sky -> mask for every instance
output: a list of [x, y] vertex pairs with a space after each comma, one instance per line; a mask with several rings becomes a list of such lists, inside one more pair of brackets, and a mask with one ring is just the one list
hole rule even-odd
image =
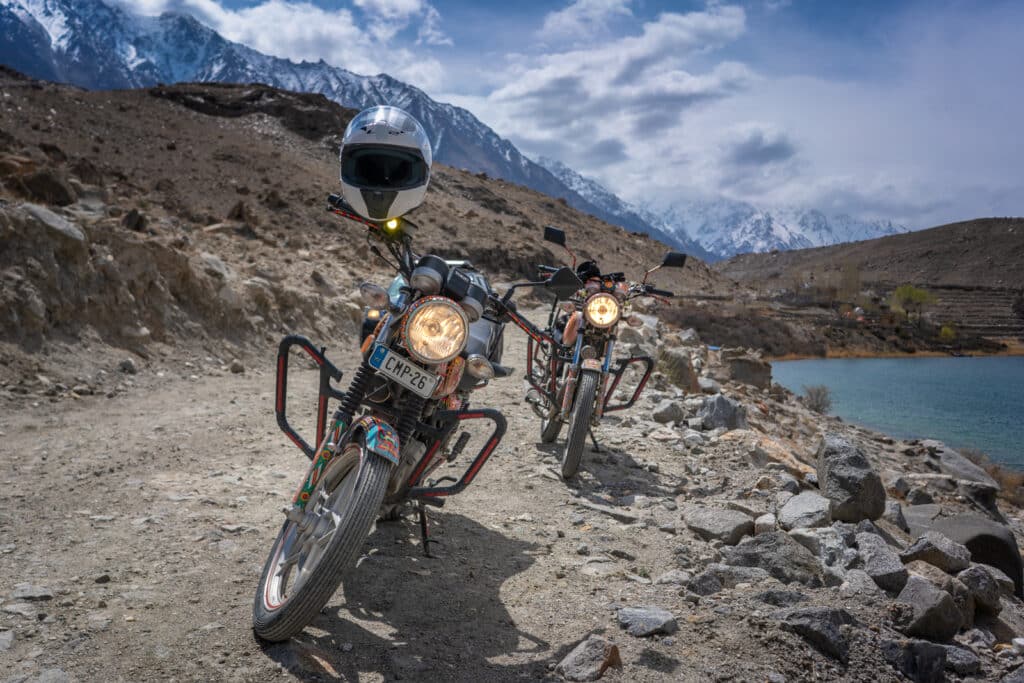
[[436, 99], [464, 106], [529, 156], [547, 155], [597, 180], [623, 198], [658, 211], [683, 201], [724, 197], [764, 206], [801, 206], [860, 217], [890, 219], [914, 229], [981, 216], [1024, 215], [1024, 3], [1017, 1], [884, 0], [754, 0], [691, 2], [605, 0], [488, 2], [457, 0], [121, 0], [139, 11], [187, 10], [229, 38], [276, 56], [326, 61], [362, 74], [388, 73], [419, 87]]

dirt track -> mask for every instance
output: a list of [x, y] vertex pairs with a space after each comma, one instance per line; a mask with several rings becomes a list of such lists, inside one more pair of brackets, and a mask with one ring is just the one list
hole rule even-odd
[[[39, 614], [0, 613], [0, 624], [15, 630], [13, 647], [0, 655], [0, 667], [14, 679], [57, 666], [78, 680], [263, 680], [278, 673], [304, 680], [532, 680], [555, 675], [548, 670], [590, 630], [604, 631], [619, 642], [626, 668], [606, 674], [606, 680], [705, 680], [719, 674], [760, 681], [769, 670], [798, 672], [817, 665], [825, 677], [839, 672], [793, 635], [751, 626], [749, 610], [731, 608], [729, 594], [694, 606], [679, 596], [679, 586], [638, 583], [678, 566], [679, 553], [699, 564], [716, 553], [679, 525], [675, 489], [692, 459], [654, 441], [602, 455], [587, 452], [579, 494], [599, 503], [618, 502], [624, 512], [646, 518], [646, 524], [627, 524], [575, 505], [572, 491], [552, 476], [553, 458], [537, 444], [537, 423], [521, 402], [521, 375], [489, 389], [485, 402], [506, 412], [511, 426], [504, 442], [472, 487], [432, 516], [439, 559], [423, 558], [414, 519], [378, 525], [360, 565], [312, 627], [292, 643], [261, 647], [251, 634], [251, 599], [260, 569], [281, 520], [280, 511], [304, 471], [305, 459], [275, 427], [272, 410], [273, 375], [268, 368], [233, 376], [196, 358], [191, 368], [142, 367], [134, 390], [112, 399], [96, 397], [16, 408], [0, 417], [4, 476], [0, 596], [24, 582], [51, 589], [53, 599], [26, 603]], [[636, 639], [618, 631], [613, 606], [651, 603], [674, 611], [682, 631], [669, 639]], [[610, 576], [587, 577], [579, 569], [603, 553]], [[614, 449], [637, 436], [608, 427], [600, 431]], [[514, 334], [505, 355], [513, 364], [523, 356], [521, 335]], [[678, 523], [679, 536], [657, 528]], [[715, 481], [713, 470], [690, 481]], [[353, 364], [334, 351], [340, 368]], [[589, 545], [589, 557], [577, 553], [580, 543]], [[738, 486], [746, 474], [732, 472]]]

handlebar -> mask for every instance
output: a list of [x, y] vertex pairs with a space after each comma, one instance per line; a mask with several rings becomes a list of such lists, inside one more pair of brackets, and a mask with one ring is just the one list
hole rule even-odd
[[538, 272], [543, 273], [552, 273], [557, 272], [560, 268], [539, 264], [537, 266]]
[[670, 291], [658, 289], [649, 286], [645, 288], [645, 293], [650, 294], [655, 296], [668, 297], [673, 297], [674, 293]]

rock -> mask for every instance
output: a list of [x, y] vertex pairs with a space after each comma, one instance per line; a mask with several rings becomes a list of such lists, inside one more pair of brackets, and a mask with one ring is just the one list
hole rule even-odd
[[800, 493], [801, 487], [798, 481], [790, 474], [786, 472], [778, 473], [778, 480], [780, 489], [796, 495]]
[[941, 442], [933, 440], [923, 440], [922, 444], [931, 458], [937, 458], [940, 471], [957, 479], [979, 482], [998, 490], [1000, 485], [983, 469]]
[[688, 527], [706, 541], [719, 540], [728, 545], [735, 545], [745, 536], [753, 534], [753, 522], [749, 516], [739, 511], [727, 509], [711, 508], [693, 505], [689, 505], [684, 508], [684, 520]]
[[934, 499], [932, 495], [922, 488], [914, 487], [906, 495], [907, 502], [914, 506], [925, 505], [934, 503]]
[[8, 597], [12, 600], [41, 601], [47, 601], [53, 599], [53, 593], [49, 588], [33, 585], [29, 583], [20, 583], [15, 585]]
[[699, 595], [711, 595], [725, 588], [734, 588], [741, 583], [758, 583], [770, 577], [768, 572], [761, 568], [732, 566], [718, 563], [712, 563], [701, 573], [687, 583], [687, 587], [693, 592]]
[[1020, 666], [1000, 679], [1000, 683], [1024, 683], [1024, 666]]
[[904, 511], [912, 533], [918, 536], [931, 528], [938, 531], [953, 541], [968, 547], [973, 562], [989, 565], [997, 568], [1014, 581], [1016, 597], [1023, 597], [1024, 574], [1019, 550], [1014, 536], [1007, 527], [975, 513], [967, 513], [946, 517], [940, 516], [941, 508], [937, 505], [907, 507]]
[[[73, 683], [74, 679], [66, 672], [59, 668], [49, 668], [43, 670], [36, 676], [25, 681], [25, 683]], [[16, 680], [21, 680], [16, 677]]]
[[596, 558], [586, 562], [580, 570], [583, 575], [599, 578], [615, 575], [621, 571], [616, 562]]
[[969, 650], [965, 648], [953, 645], [942, 645], [945, 651], [945, 668], [961, 676], [966, 676], [975, 674], [979, 672], [981, 668], [981, 662], [978, 656]]
[[1001, 604], [1000, 599], [1002, 591], [997, 579], [985, 565], [976, 564], [962, 571], [957, 575], [957, 579], [967, 587], [974, 599], [976, 606], [991, 614], [998, 614], [1001, 610]]
[[831, 501], [826, 498], [811, 491], [807, 491], [794, 496], [787, 501], [778, 512], [778, 522], [783, 529], [804, 528], [826, 526], [831, 523]]
[[689, 353], [684, 350], [663, 346], [658, 350], [657, 361], [658, 369], [668, 380], [688, 393], [700, 393], [700, 388], [697, 372], [693, 368]]
[[576, 553], [579, 555], [585, 556], [590, 554], [589, 546], [585, 543], [582, 543], [577, 546]]
[[140, 232], [145, 230], [148, 222], [145, 216], [135, 208], [132, 208], [128, 213], [123, 216], [121, 223], [123, 227], [131, 231]]
[[696, 431], [703, 429], [703, 419], [699, 417], [695, 417], [693, 418], [689, 418], [685, 421], [689, 429]]
[[954, 542], [938, 532], [928, 531], [916, 539], [911, 545], [900, 554], [900, 559], [905, 563], [920, 560], [931, 564], [948, 573], [955, 573], [967, 568], [970, 564], [970, 551], [964, 546]]
[[758, 517], [754, 520], [754, 534], [757, 535], [774, 531], [777, 523], [775, 515], [770, 513], [766, 513]]
[[863, 566], [864, 571], [871, 577], [880, 588], [892, 592], [902, 591], [907, 580], [908, 573], [896, 552], [886, 544], [885, 540], [879, 536], [874, 534], [861, 532], [856, 534], [856, 542]]
[[706, 398], [698, 415], [702, 420], [703, 427], [708, 430], [723, 428], [728, 430], [737, 429], [746, 429], [747, 425], [745, 408], [737, 402], [719, 393]]
[[845, 438], [834, 434], [826, 434], [820, 442], [817, 454], [817, 470], [818, 484], [822, 494], [832, 502], [832, 517], [841, 521], [857, 522], [863, 519], [876, 519], [882, 516], [885, 508], [885, 492], [880, 478], [861, 451]]
[[808, 596], [802, 593], [796, 591], [778, 590], [769, 590], [757, 594], [753, 597], [761, 602], [778, 607], [789, 607], [804, 602], [808, 601]]
[[576, 646], [556, 667], [555, 671], [570, 681], [594, 681], [600, 679], [609, 667], [621, 667], [622, 664], [618, 648], [614, 643], [596, 635], [590, 635]]
[[962, 616], [952, 597], [922, 577], [914, 575], [907, 578], [906, 583], [897, 598], [898, 602], [909, 605], [910, 609], [899, 615], [895, 621], [897, 628], [908, 635], [940, 642], [948, 641], [958, 630], [962, 624]]
[[35, 204], [25, 204], [23, 210], [34, 218], [38, 223], [49, 231], [52, 236], [71, 244], [84, 245], [86, 238], [84, 232], [76, 225], [46, 208]]
[[884, 593], [867, 573], [860, 569], [850, 569], [845, 574], [844, 581], [839, 587], [840, 593], [845, 596], [850, 597], [856, 596], [865, 597], [883, 597]]
[[886, 500], [885, 509], [882, 518], [908, 534], [910, 530], [907, 522], [903, 514], [902, 507], [899, 502], [891, 500]]
[[956, 578], [949, 575], [934, 565], [921, 561], [914, 561], [905, 565], [911, 574], [922, 577], [951, 595], [961, 615], [962, 627], [970, 627], [974, 624], [975, 610], [975, 601], [969, 589]]
[[726, 379], [741, 383], [755, 386], [761, 389], [768, 389], [771, 385], [771, 365], [757, 354], [745, 349], [722, 349], [720, 355], [723, 369], [726, 374]]
[[654, 583], [660, 585], [685, 585], [691, 580], [692, 576], [689, 572], [678, 569], [672, 569], [662, 574], [655, 579]]
[[810, 551], [825, 565], [843, 571], [854, 564], [858, 557], [858, 552], [848, 546], [846, 535], [831, 527], [810, 529], [806, 528], [795, 529], [789, 532], [791, 537]]
[[1000, 570], [989, 565], [982, 565], [993, 577], [999, 586], [1001, 591], [1004, 595], [1011, 596], [1014, 594], [1014, 582]]
[[77, 194], [69, 182], [62, 174], [47, 168], [45, 168], [25, 175], [20, 178], [20, 184], [29, 199], [51, 205], [66, 206], [75, 202], [77, 198]]
[[679, 403], [671, 399], [667, 399], [660, 402], [653, 410], [651, 415], [655, 422], [662, 424], [677, 422], [683, 420], [686, 416], [685, 412]]
[[133, 358], [124, 358], [118, 365], [118, 370], [123, 373], [133, 375], [137, 374], [138, 368]]
[[672, 613], [659, 607], [649, 606], [642, 607], [625, 607], [618, 610], [617, 617], [620, 627], [626, 628], [628, 633], [637, 637], [644, 637], [656, 634], [671, 634], [679, 629], [675, 618]]
[[789, 610], [779, 615], [783, 628], [799, 635], [820, 651], [844, 663], [848, 661], [849, 645], [841, 627], [857, 625], [856, 619], [845, 610], [828, 607], [807, 607]]
[[818, 587], [823, 585], [822, 569], [817, 559], [806, 549], [782, 531], [763, 533], [734, 547], [722, 549], [725, 564], [734, 566], [757, 567], [763, 569], [783, 583], [799, 583], [811, 587]]
[[10, 649], [13, 644], [15, 636], [14, 631], [10, 630], [0, 631], [0, 652], [4, 652]]
[[684, 433], [682, 439], [683, 442], [686, 447], [691, 448], [697, 447], [704, 444], [704, 438], [698, 431], [691, 429], [687, 429]]
[[721, 392], [721, 385], [716, 381], [708, 377], [699, 377], [698, 380], [699, 387], [702, 393], [713, 395]]
[[944, 673], [946, 661], [946, 651], [942, 646], [920, 640], [891, 640], [887, 639], [880, 642], [880, 650], [884, 659], [898, 671], [916, 683], [940, 683], [945, 680]]
[[235, 359], [231, 361], [229, 368], [231, 373], [236, 374], [241, 374], [245, 372], [245, 366], [239, 359]]

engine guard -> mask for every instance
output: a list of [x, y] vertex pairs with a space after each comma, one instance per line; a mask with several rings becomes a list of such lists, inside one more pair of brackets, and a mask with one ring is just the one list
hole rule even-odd
[[[640, 396], [654, 369], [654, 360], [648, 356], [638, 356], [625, 359], [618, 359], [616, 367], [608, 373], [613, 377], [611, 385], [605, 394], [604, 398], [602, 414], [614, 411], [627, 409], [633, 406]], [[645, 365], [645, 370], [631, 398], [623, 403], [609, 405], [609, 401], [614, 394], [624, 373], [628, 366], [635, 363], [641, 363]]]
[[287, 417], [287, 394], [290, 351], [293, 346], [298, 346], [310, 356], [319, 368], [319, 381], [315, 445], [323, 442], [327, 426], [328, 401], [332, 398], [340, 400], [345, 394], [331, 385], [332, 381], [338, 382], [344, 374], [325, 357], [326, 347], [317, 348], [308, 338], [300, 335], [288, 335], [280, 342], [277, 360], [276, 379], [275, 412], [278, 426], [293, 443], [311, 460], [316, 456], [316, 448], [300, 436], [290, 424]]
[[[408, 487], [405, 497], [411, 499], [436, 499], [460, 493], [470, 484], [500, 442], [507, 428], [507, 422], [503, 414], [493, 408], [461, 411], [443, 411], [436, 414], [445, 425], [436, 431], [434, 442], [428, 449], [407, 483]], [[461, 420], [488, 419], [495, 425], [493, 431], [481, 449], [460, 478], [456, 480], [452, 477], [446, 477], [456, 483], [446, 486], [421, 486], [424, 474], [430, 470], [429, 466], [435, 458], [445, 437], [455, 430]]]

